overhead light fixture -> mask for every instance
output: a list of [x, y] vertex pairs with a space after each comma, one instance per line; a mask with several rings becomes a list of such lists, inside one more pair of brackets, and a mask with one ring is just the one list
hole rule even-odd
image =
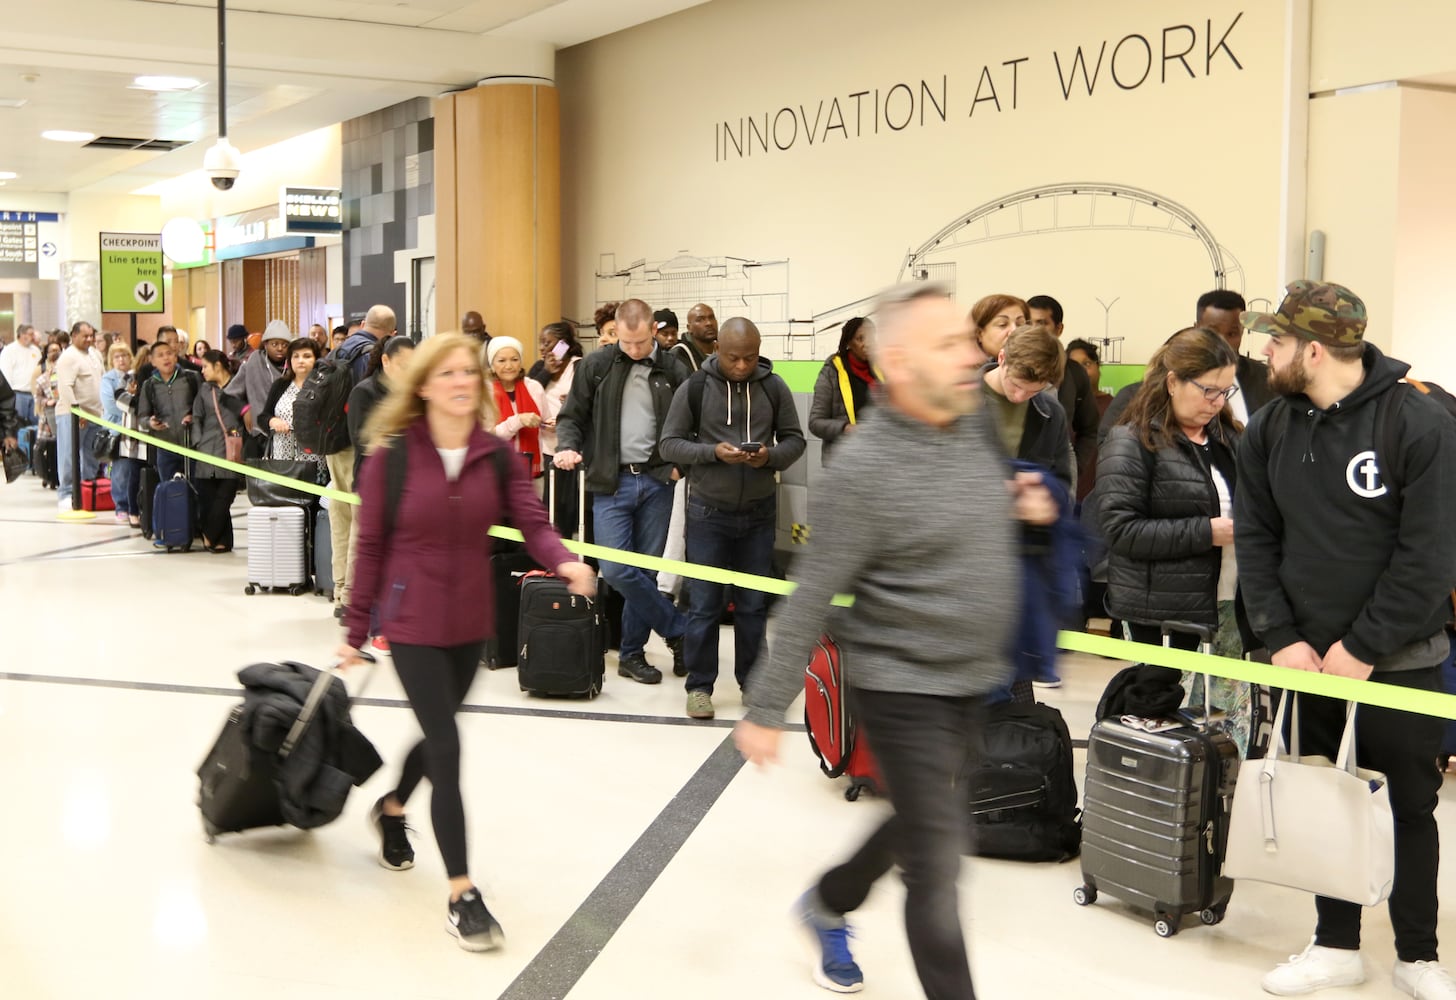
[[17, 173], [9, 171], [0, 171], [0, 181], [15, 179], [19, 176]]
[[155, 75], [136, 76], [131, 88], [159, 92], [173, 92], [194, 90], [202, 86], [201, 81], [192, 78]]
[[41, 133], [42, 138], [60, 142], [88, 142], [96, 138], [95, 133], [65, 130], [48, 130]]

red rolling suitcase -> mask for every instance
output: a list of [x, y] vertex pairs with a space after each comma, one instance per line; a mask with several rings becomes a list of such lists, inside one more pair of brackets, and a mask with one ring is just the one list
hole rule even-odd
[[805, 672], [805, 723], [811, 747], [819, 758], [821, 769], [830, 779], [848, 775], [851, 783], [844, 793], [847, 800], [855, 801], [865, 789], [878, 795], [883, 785], [878, 768], [865, 740], [860, 738], [847, 702], [846, 680], [840, 649], [827, 634], [820, 637]]

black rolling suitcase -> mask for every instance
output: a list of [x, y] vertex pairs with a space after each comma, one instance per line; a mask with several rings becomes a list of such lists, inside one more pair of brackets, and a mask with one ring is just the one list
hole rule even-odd
[[[268, 753], [249, 744], [244, 733], [244, 702], [232, 708], [216, 741], [197, 771], [200, 780], [198, 802], [208, 843], [212, 843], [219, 834], [285, 824], [277, 781], [278, 765], [292, 753], [332, 683], [343, 683], [336, 675], [336, 668], [320, 671], [297, 718], [276, 754]], [[360, 656], [372, 664], [373, 656], [361, 651]]]
[[[569, 592], [565, 580], [538, 570], [523, 577], [519, 587], [519, 613], [517, 671], [521, 690], [534, 695], [593, 698], [601, 692], [605, 674], [604, 651], [605, 628], [598, 602]], [[580, 509], [584, 520], [586, 478], [584, 474], [577, 477], [581, 486]]]
[[[1084, 791], [1081, 867], [1083, 884], [1074, 891], [1075, 902], [1089, 906], [1103, 890], [1152, 915], [1158, 936], [1169, 937], [1177, 933], [1183, 915], [1198, 913], [1203, 924], [1221, 922], [1234, 886], [1221, 872], [1239, 760], [1237, 746], [1227, 733], [1208, 723], [1209, 708], [1202, 717], [1192, 712], [1187, 724], [1155, 732], [1114, 717], [1097, 721], [1089, 737]], [[1194, 631], [1201, 637], [1205, 654], [1212, 651], [1212, 631], [1200, 626], [1169, 623], [1163, 627], [1165, 646], [1173, 631]]]
[[31, 456], [32, 470], [41, 480], [43, 487], [50, 489], [58, 489], [59, 481], [57, 439], [53, 437], [37, 437]]
[[523, 544], [496, 539], [490, 563], [494, 592], [496, 635], [487, 641], [484, 659], [489, 670], [517, 666], [521, 581], [528, 574], [542, 569], [525, 550]]

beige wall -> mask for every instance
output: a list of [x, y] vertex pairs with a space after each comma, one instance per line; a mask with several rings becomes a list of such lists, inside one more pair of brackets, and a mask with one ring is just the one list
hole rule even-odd
[[1451, 43], [1456, 34], [1456, 3], [1448, 0], [1313, 0], [1311, 92], [1320, 92], [1393, 80], [1403, 80], [1439, 74], [1452, 76], [1448, 83], [1456, 84], [1456, 50]]
[[1392, 351], [1412, 365], [1413, 374], [1456, 388], [1456, 368], [1451, 359], [1450, 291], [1456, 284], [1456, 152], [1456, 94], [1402, 88], [1400, 112], [1400, 163], [1395, 216], [1394, 299], [1390, 322]]
[[[1013, 192], [1048, 185], [1094, 182], [1147, 190], [1191, 210], [1243, 267], [1231, 283], [1250, 297], [1277, 297], [1285, 29], [1283, 4], [1133, 0], [1086, 4], [1033, 0], [1012, 4], [925, 0], [913, 9], [872, 0], [721, 0], [562, 52], [557, 63], [563, 122], [564, 304], [569, 315], [587, 318], [597, 302], [621, 291], [684, 310], [703, 289], [723, 289], [724, 278], [634, 273], [628, 280], [598, 280], [598, 268], [669, 261], [682, 251], [734, 272], [733, 257], [788, 262], [784, 303], [773, 298], [772, 268], [754, 271], [724, 294], [750, 316], [755, 308], [829, 328], [861, 308], [853, 304], [899, 278], [908, 252], [969, 211]], [[941, 252], [935, 262], [953, 265], [957, 297], [965, 305], [993, 291], [1055, 294], [1067, 308], [1070, 335], [1100, 335], [1105, 327], [1101, 299], [1112, 303], [1111, 334], [1127, 338], [1125, 357], [1139, 361], [1174, 330], [1192, 320], [1193, 300], [1216, 283], [1208, 255], [1160, 210], [1111, 197], [1065, 196], [994, 214], [972, 230], [983, 238]], [[749, 132], [753, 155], [723, 154], [722, 125], [769, 115], [768, 153]], [[897, 132], [884, 121], [884, 97], [898, 83], [908, 83], [916, 97], [911, 125]], [[829, 115], [837, 97], [847, 126], [808, 142], [803, 118], [789, 144], [790, 117]], [[1077, 74], [1066, 96], [1054, 52], [1067, 76], [1079, 44], [1091, 70], [1107, 45], [1092, 97]], [[811, 345], [776, 345], [773, 356], [816, 357], [832, 347], [832, 328]], [[1174, 53], [1191, 45], [1187, 69], [1161, 58], [1165, 39]], [[852, 93], [869, 91], [858, 137]], [[922, 95], [921, 82], [946, 103], [945, 120]], [[769, 299], [745, 306], [741, 294], [768, 287]], [[878, 133], [871, 122], [875, 89], [882, 106]], [[906, 110], [903, 91], [891, 107], [896, 125]], [[790, 107], [775, 143], [772, 123], [783, 107]], [[1141, 36], [1153, 52], [1147, 80], [1137, 85], [1147, 62]], [[1217, 43], [1238, 18], [1224, 50]]]

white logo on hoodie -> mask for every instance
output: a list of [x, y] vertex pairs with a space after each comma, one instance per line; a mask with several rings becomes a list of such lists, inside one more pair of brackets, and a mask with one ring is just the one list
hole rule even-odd
[[1385, 496], [1388, 491], [1374, 450], [1367, 450], [1356, 455], [1347, 466], [1346, 473], [1347, 484], [1356, 495], [1368, 499], [1375, 499]]

